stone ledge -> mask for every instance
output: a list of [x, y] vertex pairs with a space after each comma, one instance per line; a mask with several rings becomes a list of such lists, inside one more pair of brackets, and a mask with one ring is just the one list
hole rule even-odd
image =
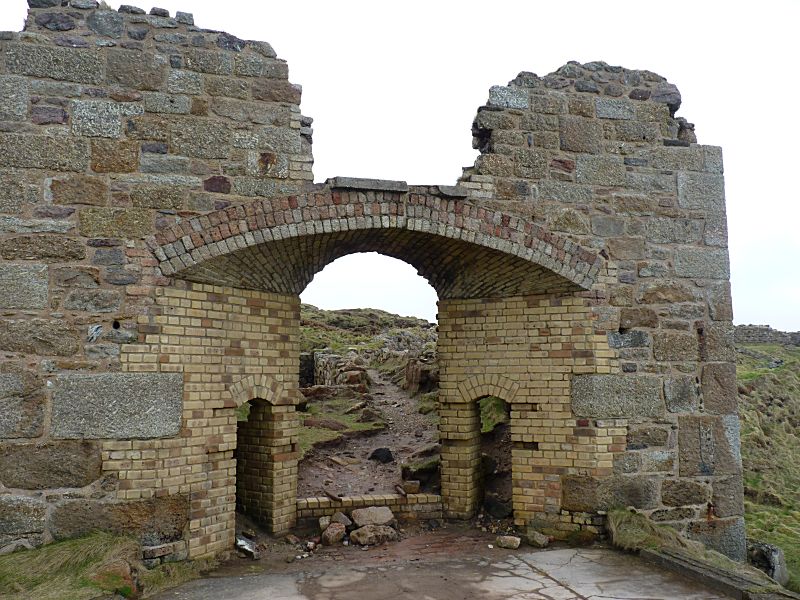
[[334, 177], [327, 180], [326, 183], [332, 189], [346, 189], [376, 191], [390, 191], [395, 192], [406, 193], [410, 190], [407, 182], [403, 181], [386, 180], [363, 178], [341, 177]]
[[726, 571], [714, 565], [697, 560], [677, 551], [663, 550], [641, 549], [640, 556], [647, 561], [674, 572], [683, 577], [687, 577], [737, 600], [800, 600], [800, 595], [781, 588], [776, 582], [774, 586], [767, 587], [763, 583], [740, 572], [735, 573]]

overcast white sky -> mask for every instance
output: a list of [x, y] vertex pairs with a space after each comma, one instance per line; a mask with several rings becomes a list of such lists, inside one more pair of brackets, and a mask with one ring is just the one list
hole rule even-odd
[[[156, 0], [161, 8], [193, 12], [198, 26], [224, 30], [241, 38], [267, 40], [289, 64], [291, 81], [303, 85], [302, 113], [314, 118], [315, 177], [318, 182], [337, 175], [407, 180], [410, 184], [453, 184], [463, 168], [473, 162], [470, 127], [477, 108], [486, 101], [490, 85], [505, 84], [523, 69], [545, 75], [570, 60], [604, 62], [655, 71], [680, 87], [684, 102], [678, 114], [695, 123], [700, 143], [724, 147], [735, 323], [767, 323], [785, 330], [800, 330], [800, 196], [798, 189], [800, 119], [796, 116], [799, 0], [765, 0], [761, 2], [677, 0], [670, 2], [572, 0], [568, 2], [477, 1], [405, 1], [401, 3], [338, 1]], [[396, 269], [389, 259], [351, 255], [332, 264], [316, 277], [302, 299], [325, 308], [370, 306], [434, 319], [436, 294], [410, 267]], [[0, 29], [19, 30], [28, 7], [24, 0], [1, 0]]]

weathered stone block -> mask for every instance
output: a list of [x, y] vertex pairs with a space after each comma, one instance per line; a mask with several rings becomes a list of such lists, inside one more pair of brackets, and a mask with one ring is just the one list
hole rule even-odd
[[712, 498], [712, 502], [714, 506], [714, 513], [719, 517], [725, 517], [740, 516], [744, 514], [743, 483], [743, 479], [741, 475], [735, 475], [728, 477], [715, 479], [712, 484], [713, 493]]
[[185, 56], [185, 68], [195, 71], [217, 75], [233, 75], [233, 59], [231, 55], [224, 52], [220, 52], [203, 50], [189, 50]]
[[687, 532], [688, 537], [700, 541], [706, 545], [724, 554], [733, 560], [741, 562], [746, 561], [746, 541], [744, 520], [741, 516], [737, 518], [696, 521], [690, 523]]
[[[257, 79], [252, 86], [252, 94], [254, 99], [269, 102], [281, 102], [299, 105], [301, 101], [302, 89], [298, 86], [281, 79]], [[225, 89], [234, 93], [212, 94], [213, 95], [223, 95], [235, 97], [241, 97], [234, 95], [238, 89], [229, 87]]]
[[589, 233], [589, 224], [586, 218], [578, 211], [571, 209], [561, 209], [550, 212], [547, 220], [550, 230], [575, 234], [582, 235]]
[[732, 418], [717, 416], [679, 416], [679, 471], [681, 477], [737, 474], [741, 472], [741, 457], [739, 451], [739, 430], [738, 417], [732, 414]]
[[695, 412], [699, 404], [699, 400], [698, 387], [694, 377], [688, 376], [672, 376], [665, 379], [665, 399], [668, 412]]
[[597, 118], [630, 120], [636, 118], [635, 109], [634, 104], [626, 100], [606, 98], [595, 98], [595, 109]]
[[13, 265], [0, 265], [0, 309], [29, 309], [46, 308], [48, 301], [48, 270], [45, 264]]
[[572, 378], [572, 407], [575, 414], [580, 417], [599, 418], [625, 418], [641, 416], [655, 417], [664, 414], [664, 404], [662, 396], [662, 385], [659, 378], [651, 376], [636, 376], [613, 374], [615, 375], [577, 375]]
[[191, 110], [191, 100], [188, 96], [155, 92], [146, 92], [144, 95], [145, 110], [149, 113], [178, 114], [189, 114]]
[[72, 222], [59, 219], [23, 219], [15, 217], [0, 217], [0, 234], [17, 233], [66, 233], [75, 227]]
[[[161, 90], [164, 85], [167, 69], [166, 64], [154, 54], [122, 49], [108, 49], [107, 54], [107, 62], [108, 66], [107, 79], [109, 83], [135, 89], [151, 91]], [[170, 75], [172, 81], [172, 74], [179, 72], [174, 70]]]
[[597, 154], [602, 150], [603, 132], [602, 124], [592, 119], [569, 115], [560, 117], [560, 148], [566, 151]]
[[[167, 90], [170, 94], [182, 94], [195, 95], [203, 93], [203, 76], [199, 73], [193, 71], [179, 70], [171, 70], [168, 77]], [[160, 86], [151, 89], [156, 90], [160, 89]]]
[[240, 54], [235, 57], [234, 71], [237, 76], [256, 77], [260, 77], [274, 79], [288, 79], [288, 66], [285, 61], [278, 59], [271, 59], [253, 54]]
[[618, 453], [614, 454], [613, 465], [613, 470], [615, 474], [628, 474], [638, 472], [641, 468], [642, 461], [640, 453], [636, 452], [627, 452], [623, 453]]
[[40, 199], [41, 193], [38, 180], [31, 177], [23, 170], [0, 168], [0, 213], [13, 214], [20, 214], [27, 205], [36, 203]]
[[0, 121], [21, 121], [26, 119], [28, 114], [29, 94], [27, 81], [24, 77], [10, 76], [0, 76]]
[[697, 337], [693, 334], [672, 332], [656, 333], [653, 337], [653, 351], [655, 359], [659, 361], [697, 361], [699, 356], [699, 346]]
[[620, 313], [620, 319], [619, 326], [621, 330], [625, 330], [640, 327], [655, 328], [658, 324], [658, 317], [654, 310], [647, 308], [623, 308]]
[[707, 213], [724, 213], [725, 209], [724, 181], [721, 174], [681, 172], [677, 176], [678, 198], [680, 207], [695, 210], [701, 210]]
[[641, 304], [671, 304], [688, 302], [692, 302], [698, 299], [697, 293], [684, 283], [666, 280], [657, 282], [640, 284], [637, 296], [637, 301]]
[[49, 190], [54, 204], [81, 204], [103, 206], [107, 204], [109, 191], [107, 184], [101, 178], [80, 174], [54, 178], [50, 181]]
[[659, 522], [672, 522], [683, 521], [697, 517], [697, 511], [692, 508], [674, 508], [672, 509], [663, 509], [652, 512], [649, 517], [652, 521]]
[[633, 142], [653, 142], [657, 140], [661, 137], [661, 129], [657, 123], [645, 123], [638, 121], [620, 121], [614, 125], [614, 137], [619, 140]]
[[703, 235], [703, 240], [706, 245], [711, 246], [727, 247], [728, 243], [728, 233], [727, 220], [725, 214], [720, 213], [708, 215], [705, 221], [705, 229]]
[[705, 412], [712, 414], [736, 414], [738, 405], [735, 363], [710, 363], [703, 366], [702, 377], [703, 404]]
[[221, 123], [215, 123], [204, 120], [187, 120], [181, 122], [173, 123], [170, 127], [172, 149], [175, 153], [191, 157], [210, 159], [224, 159], [230, 157], [231, 139], [231, 132], [229, 127]]
[[27, 320], [6, 320], [0, 321], [0, 350], [43, 356], [70, 356], [78, 352], [80, 347], [78, 335], [73, 331], [69, 325], [60, 320], [31, 319]]
[[662, 244], [687, 244], [699, 242], [703, 235], [703, 221], [698, 219], [666, 218], [655, 218], [648, 221], [645, 228], [647, 239], [652, 242]]
[[652, 451], [642, 452], [642, 464], [641, 471], [648, 473], [673, 473], [676, 461], [676, 456], [674, 451], [666, 450], [654, 450]]
[[0, 241], [0, 256], [6, 260], [35, 260], [49, 263], [54, 262], [65, 262], [73, 260], [82, 260], [86, 255], [86, 249], [81, 240], [58, 235], [22, 235]]
[[[591, 201], [592, 191], [590, 187], [566, 182], [550, 181], [545, 180], [537, 183], [536, 188], [539, 198], [543, 200], [551, 200], [566, 203], [582, 203]], [[542, 155], [542, 159], [545, 170], [547, 166], [546, 156]]]
[[28, 438], [39, 437], [42, 433], [44, 414], [44, 399], [40, 396], [28, 394], [22, 376], [14, 374], [0, 374], [0, 425], [0, 439]]
[[59, 377], [52, 400], [53, 420], [52, 430], [53, 437], [59, 439], [148, 438], [169, 437], [177, 435], [180, 429], [183, 391], [183, 378], [181, 374], [139, 373], [110, 373], [106, 374], [66, 374]]
[[589, 476], [570, 475], [562, 477], [562, 509], [581, 512], [593, 512], [623, 506], [631, 506], [641, 509], [650, 509], [658, 507], [659, 480], [653, 477], [617, 475], [601, 479]]
[[90, 84], [99, 84], [103, 82], [104, 65], [100, 54], [93, 50], [73, 49], [48, 46], [41, 44], [18, 43], [9, 45], [6, 50], [5, 58], [8, 71], [12, 73], [43, 78]]
[[608, 240], [607, 244], [609, 255], [613, 258], [619, 260], [636, 260], [643, 259], [646, 255], [644, 239], [633, 237], [625, 237], [623, 238], [615, 238]]
[[65, 310], [98, 313], [103, 313], [114, 312], [118, 310], [122, 301], [120, 293], [112, 290], [98, 289], [78, 289], [70, 292], [65, 299], [63, 306]]
[[651, 344], [651, 338], [649, 333], [638, 330], [628, 331], [623, 333], [619, 332], [612, 332], [607, 334], [610, 348], [636, 348], [649, 347]]
[[63, 171], [84, 172], [89, 164], [89, 153], [85, 140], [72, 139], [65, 136], [57, 137], [0, 133], [0, 164], [6, 167], [11, 167]]
[[185, 207], [186, 201], [186, 193], [185, 189], [177, 186], [162, 186], [142, 185], [135, 188], [131, 193], [131, 199], [134, 206], [141, 208], [168, 209], [181, 209]]
[[625, 167], [621, 157], [605, 156], [581, 155], [577, 157], [576, 178], [578, 183], [605, 186], [624, 186], [626, 183], [626, 178]]
[[64, 441], [41, 444], [18, 444], [0, 447], [0, 483], [9, 488], [33, 490], [60, 488], [81, 488], [100, 478], [102, 471], [102, 463], [99, 445], [83, 441]]
[[145, 110], [140, 104], [130, 103], [120, 103], [98, 100], [77, 100], [72, 102], [72, 130], [75, 135], [89, 137], [120, 138], [122, 131], [122, 117], [140, 114]]
[[[541, 179], [546, 177], [548, 172], [549, 157], [545, 151], [536, 149], [523, 149], [516, 152], [514, 159], [513, 174], [517, 176], [532, 179]], [[512, 175], [505, 168], [490, 174], [505, 175]]]
[[96, 288], [99, 284], [99, 270], [91, 267], [60, 267], [53, 269], [53, 280], [55, 285], [60, 287], [81, 288]]
[[710, 488], [704, 484], [690, 480], [682, 479], [667, 479], [662, 482], [661, 495], [662, 503], [668, 506], [680, 507], [681, 506], [705, 504], [709, 501], [711, 493]]
[[113, 503], [84, 499], [70, 500], [55, 507], [52, 515], [51, 530], [56, 540], [67, 539], [87, 534], [94, 530], [100, 530], [135, 536], [148, 546], [180, 540], [188, 523], [189, 511], [189, 502], [187, 497], [182, 495], [170, 495], [162, 497], [135, 501]]
[[87, 20], [87, 26], [95, 33], [99, 35], [114, 38], [121, 38], [124, 27], [124, 20], [123, 16], [115, 11], [109, 10], [99, 10], [91, 12]]
[[139, 143], [132, 141], [121, 141], [101, 139], [92, 139], [91, 144], [91, 164], [92, 170], [98, 173], [128, 173], [137, 171], [139, 167]]
[[488, 105], [505, 108], [527, 109], [529, 106], [529, 91], [524, 88], [497, 86], [492, 86], [490, 89]]
[[702, 147], [698, 146], [692, 146], [688, 147], [662, 147], [648, 148], [644, 154], [652, 168], [658, 169], [678, 171], [702, 171], [704, 166], [704, 155]]
[[131, 239], [144, 237], [153, 232], [153, 215], [149, 210], [134, 208], [94, 208], [82, 210], [80, 214], [80, 233], [87, 237], [115, 237]]
[[163, 174], [174, 173], [178, 174], [190, 172], [190, 159], [184, 156], [177, 156], [164, 154], [150, 153], [141, 155], [140, 166], [141, 173], [158, 173]]
[[667, 445], [669, 440], [669, 431], [663, 427], [651, 426], [644, 426], [629, 430], [627, 436], [627, 449], [632, 450], [638, 450], [653, 447], [662, 447]]
[[624, 235], [625, 231], [626, 223], [625, 219], [617, 216], [605, 215], [593, 215], [591, 220], [592, 226], [592, 232], [596, 235], [602, 237], [615, 237]]
[[707, 323], [704, 329], [704, 343], [702, 349], [704, 360], [715, 362], [735, 362], [736, 356], [734, 337], [734, 327], [730, 322], [714, 321], [716, 322]]
[[44, 531], [46, 520], [47, 505], [42, 500], [23, 496], [3, 495], [0, 499], [0, 535], [7, 535], [12, 536], [39, 533]]
[[[247, 82], [237, 78], [223, 77], [205, 75], [205, 93], [211, 96], [222, 96], [244, 100], [250, 98], [250, 87]], [[256, 96], [260, 92], [256, 92], [257, 87], [261, 85], [261, 81], [272, 83], [279, 83], [274, 80], [257, 80], [253, 85], [254, 99], [263, 100], [267, 98]], [[267, 96], [268, 92], [265, 88], [263, 95]]]

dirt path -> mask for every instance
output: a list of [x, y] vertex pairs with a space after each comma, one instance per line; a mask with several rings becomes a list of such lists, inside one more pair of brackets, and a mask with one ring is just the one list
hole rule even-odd
[[[388, 493], [395, 493], [395, 486], [401, 482], [401, 465], [419, 460], [414, 456], [438, 443], [438, 430], [433, 417], [419, 414], [417, 400], [395, 385], [376, 370], [369, 370], [369, 375], [373, 382], [370, 392], [373, 399], [368, 406], [381, 414], [389, 426], [380, 433], [344, 439], [336, 446], [317, 447], [306, 454], [299, 466], [297, 494], [299, 498], [322, 496], [325, 489], [342, 496]], [[394, 462], [383, 464], [368, 458], [374, 449], [383, 447], [389, 448], [394, 456]]]

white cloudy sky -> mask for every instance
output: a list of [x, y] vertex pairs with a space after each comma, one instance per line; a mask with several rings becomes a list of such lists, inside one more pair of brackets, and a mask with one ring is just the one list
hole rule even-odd
[[[736, 323], [767, 323], [786, 330], [800, 330], [800, 196], [795, 177], [799, 169], [800, 120], [797, 116], [797, 25], [800, 21], [800, 4], [797, 0], [656, 2], [577, 0], [553, 2], [497, 0], [373, 2], [340, 1], [156, 0], [162, 8], [193, 12], [198, 26], [225, 30], [242, 38], [267, 40], [290, 65], [290, 80], [303, 85], [303, 113], [314, 118], [315, 180], [341, 175], [405, 180], [413, 184], [454, 183], [463, 168], [474, 160], [469, 129], [477, 107], [485, 102], [490, 85], [504, 84], [523, 69], [545, 75], [569, 60], [605, 62], [655, 71], [677, 84], [684, 98], [679, 114], [696, 123], [699, 142], [724, 147], [735, 319]], [[315, 278], [302, 299], [327, 308], [374, 306], [433, 319], [435, 294], [410, 268], [395, 268], [387, 258], [355, 255], [333, 263]], [[0, 29], [18, 30], [27, 9], [24, 0], [1, 0]]]

